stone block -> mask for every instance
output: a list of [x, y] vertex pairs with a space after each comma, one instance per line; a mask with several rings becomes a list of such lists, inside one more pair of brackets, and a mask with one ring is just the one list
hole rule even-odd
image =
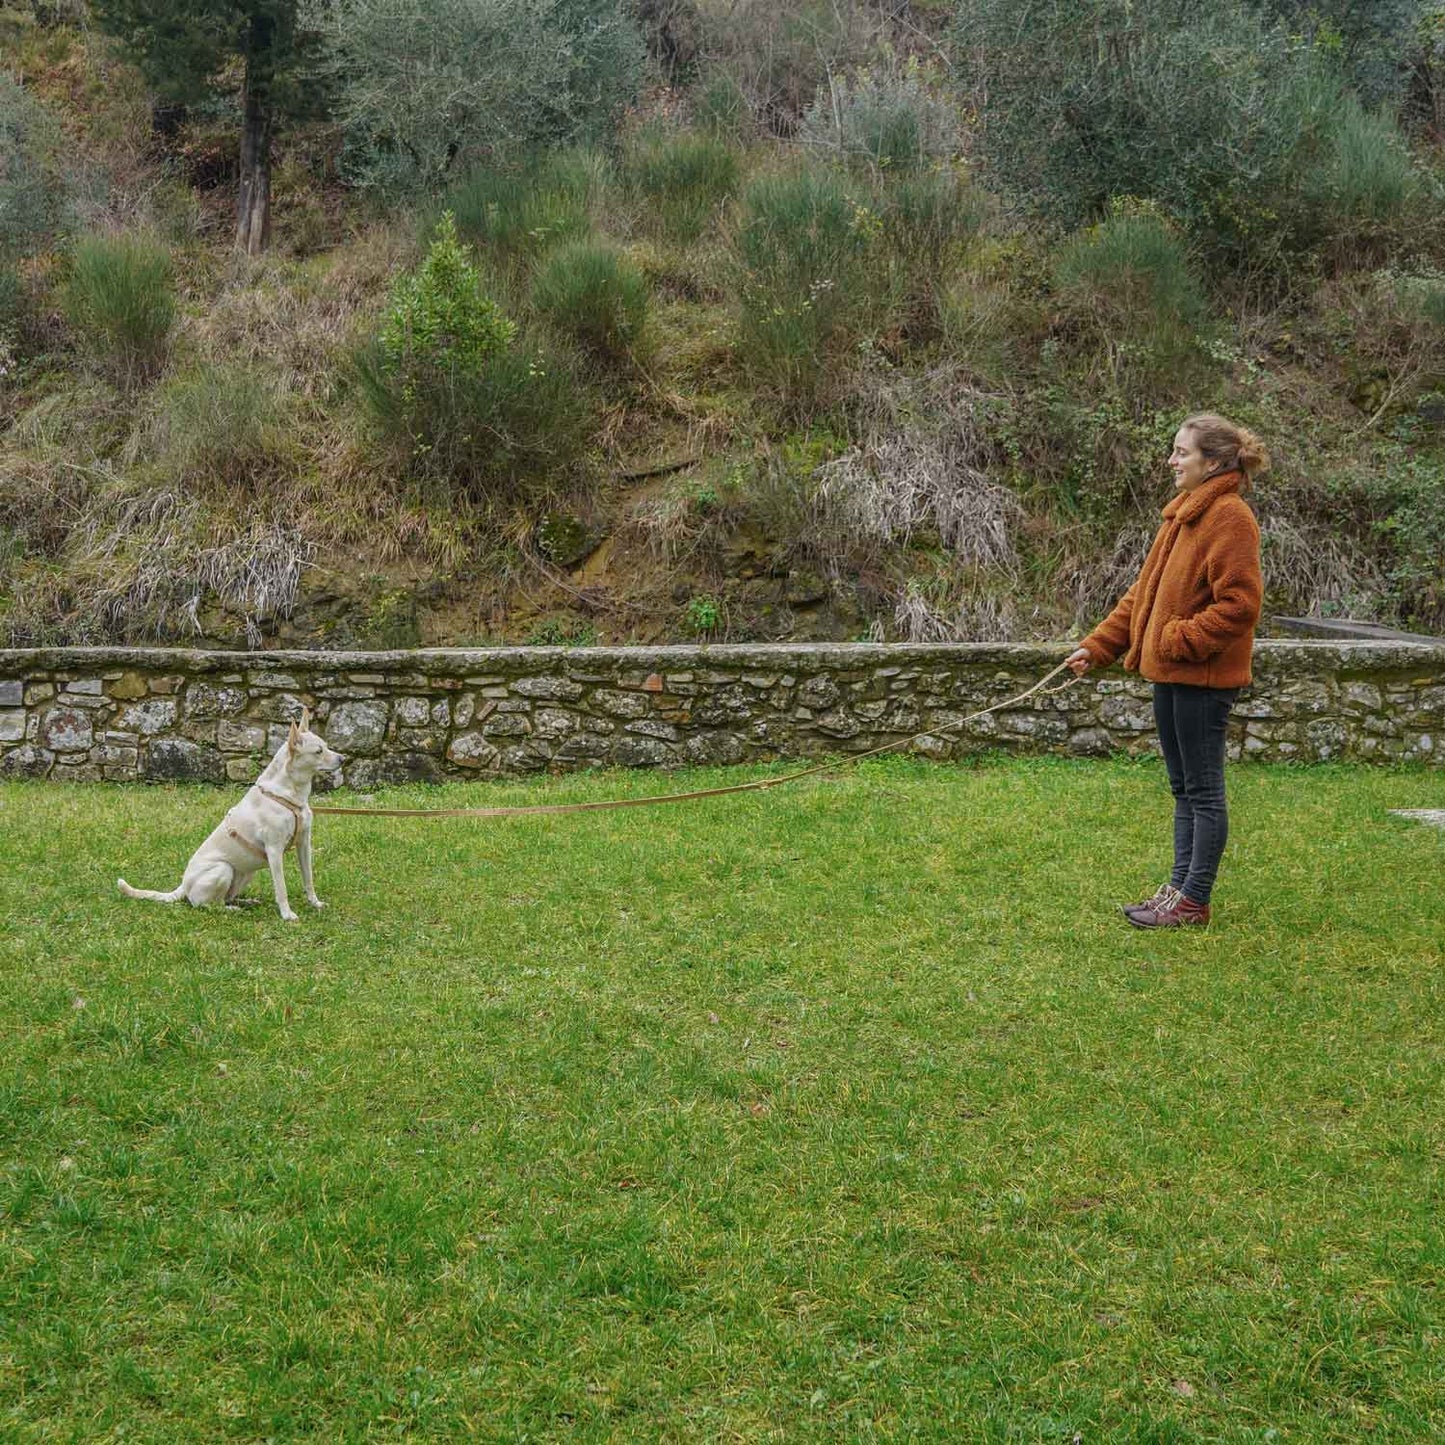
[[255, 763], [249, 757], [231, 757], [226, 760], [225, 767], [226, 776], [229, 780], [239, 782], [253, 780], [259, 771]]
[[677, 742], [683, 736], [678, 728], [668, 723], [650, 719], [646, 719], [626, 724], [623, 730], [626, 734], [647, 736], [670, 742]]
[[22, 710], [7, 711], [0, 712], [0, 743], [10, 743], [22, 741], [25, 735], [26, 713]]
[[1113, 750], [1113, 741], [1108, 732], [1100, 728], [1082, 728], [1069, 733], [1068, 744], [1070, 752], [1082, 756], [1100, 757], [1109, 755]]
[[424, 726], [428, 721], [430, 716], [430, 698], [409, 696], [395, 699], [393, 709], [398, 724], [410, 727]]
[[517, 737], [530, 735], [532, 731], [531, 719], [525, 714], [499, 712], [486, 720], [481, 730], [485, 737]]
[[440, 729], [425, 727], [417, 728], [397, 728], [394, 740], [395, 746], [411, 753], [440, 755], [444, 751], [445, 741], [445, 732]]
[[695, 765], [726, 765], [742, 761], [746, 754], [746, 748], [742, 740], [732, 733], [724, 731], [714, 731], [697, 734], [687, 738], [683, 746], [683, 754], [687, 761]]
[[216, 739], [218, 746], [225, 752], [253, 752], [263, 748], [267, 740], [266, 729], [260, 725], [223, 719], [218, 725]]
[[144, 701], [130, 704], [121, 710], [113, 721], [117, 728], [149, 736], [160, 733], [174, 726], [178, 713], [178, 703], [172, 698], [151, 698]]
[[11, 750], [0, 757], [0, 777], [11, 778], [43, 778], [50, 773], [56, 760], [54, 752], [30, 743]]
[[55, 688], [52, 684], [41, 682], [27, 684], [24, 693], [24, 703], [28, 706], [35, 706], [55, 696]]
[[254, 671], [249, 674], [248, 679], [252, 687], [270, 690], [297, 690], [300, 685], [295, 677], [288, 673], [272, 671]]
[[575, 701], [582, 697], [585, 690], [582, 685], [563, 677], [544, 676], [519, 678], [512, 685], [511, 692], [519, 697], [557, 701]]
[[497, 749], [490, 744], [480, 732], [465, 732], [455, 735], [446, 751], [447, 759], [460, 767], [471, 769], [490, 769], [495, 767], [499, 757]]
[[617, 742], [614, 754], [615, 760], [622, 767], [651, 767], [664, 766], [676, 760], [676, 755], [666, 743], [656, 739], [644, 737], [623, 737]]
[[68, 693], [98, 697], [102, 695], [104, 686], [101, 677], [83, 677], [65, 681], [63, 690]]
[[387, 704], [382, 701], [350, 701], [342, 704], [335, 709], [328, 720], [327, 740], [331, 747], [349, 756], [376, 753], [385, 737], [388, 719]]
[[21, 707], [24, 702], [24, 685], [22, 681], [17, 679], [0, 680], [0, 707]]
[[600, 761], [608, 758], [611, 754], [612, 744], [608, 739], [591, 734], [578, 734], [569, 738], [560, 745], [553, 756], [558, 761]]
[[201, 682], [191, 682], [185, 690], [184, 697], [187, 714], [193, 718], [204, 718], [235, 715], [245, 707], [249, 695], [239, 686], [216, 686]]
[[62, 690], [57, 699], [58, 705], [90, 711], [104, 710], [112, 706], [111, 700], [102, 695], [82, 694], [73, 693], [68, 690]]
[[552, 750], [547, 743], [532, 739], [506, 749], [502, 756], [502, 766], [504, 771], [511, 773], [533, 773], [545, 769], [552, 759]]
[[551, 708], [539, 708], [533, 718], [534, 733], [537, 737], [554, 741], [569, 736], [578, 730], [579, 724], [575, 716], [561, 709]]
[[92, 720], [88, 713], [66, 707], [57, 706], [47, 709], [40, 719], [39, 740], [44, 747], [56, 753], [74, 752], [88, 750], [94, 741]]
[[183, 738], [155, 738], [148, 746], [144, 769], [145, 777], [155, 780], [222, 782], [226, 777], [225, 763], [220, 753], [213, 749]]
[[616, 717], [636, 719], [647, 716], [651, 709], [647, 698], [636, 693], [597, 688], [588, 701], [592, 709]]
[[50, 775], [50, 780], [60, 782], [99, 782], [103, 780], [103, 773], [100, 766], [87, 760], [71, 762], [58, 758], [56, 764]]

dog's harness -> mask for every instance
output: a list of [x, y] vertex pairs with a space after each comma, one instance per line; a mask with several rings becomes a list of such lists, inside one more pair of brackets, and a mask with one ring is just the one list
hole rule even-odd
[[[294, 820], [293, 833], [283, 849], [284, 852], [294, 847], [304, 818], [303, 809], [293, 801], [256, 783], [255, 788], [267, 798], [279, 804], [292, 813]], [[267, 858], [266, 851], [256, 843], [245, 837], [236, 828], [228, 828], [227, 835], [244, 848], [263, 860]]]

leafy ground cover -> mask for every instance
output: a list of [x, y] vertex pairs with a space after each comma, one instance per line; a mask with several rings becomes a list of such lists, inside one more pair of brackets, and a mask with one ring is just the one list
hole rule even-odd
[[[320, 819], [317, 875], [328, 910], [285, 926], [270, 907], [203, 914], [122, 900], [113, 879], [168, 887], [224, 802], [207, 789], [0, 788], [4, 1059], [0, 1066], [0, 1436], [22, 1440], [330, 1439], [1423, 1441], [1445, 1421], [1442, 1303], [1442, 837], [1385, 810], [1445, 804], [1445, 777], [1414, 771], [1242, 767], [1231, 774], [1234, 830], [1211, 931], [1166, 937], [1130, 931], [1114, 909], [1157, 883], [1169, 824], [1158, 764], [1010, 760], [939, 768], [902, 760], [765, 794], [649, 811], [483, 824]], [[586, 799], [708, 782], [605, 775], [447, 793], [447, 799]]]

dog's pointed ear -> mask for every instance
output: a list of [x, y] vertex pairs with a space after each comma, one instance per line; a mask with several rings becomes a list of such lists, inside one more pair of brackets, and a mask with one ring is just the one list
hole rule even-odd
[[303, 706], [302, 713], [298, 726], [300, 731], [304, 732], [310, 729], [312, 717], [310, 708]]
[[290, 723], [287, 741], [288, 752], [294, 754], [300, 742], [300, 730], [294, 720]]

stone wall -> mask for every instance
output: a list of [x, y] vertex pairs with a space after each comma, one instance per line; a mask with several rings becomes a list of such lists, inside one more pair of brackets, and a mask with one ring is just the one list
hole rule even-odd
[[[445, 650], [378, 653], [212, 653], [186, 650], [104, 648], [0, 651], [0, 776], [79, 780], [184, 779], [239, 783], [253, 778], [305, 704], [330, 743], [347, 757], [343, 781], [359, 788], [393, 781], [461, 779], [603, 765], [665, 767], [858, 752], [922, 732], [915, 749], [935, 759], [986, 748], [1083, 755], [1146, 751], [1155, 746], [1148, 684], [1113, 668], [1075, 686], [944, 732], [966, 714], [1023, 690], [1057, 663], [1063, 652], [1030, 646], [855, 644], [642, 648]], [[1445, 644], [1265, 641], [1256, 648], [1256, 680], [1236, 704], [1229, 745], [1233, 757], [1445, 762]]]

